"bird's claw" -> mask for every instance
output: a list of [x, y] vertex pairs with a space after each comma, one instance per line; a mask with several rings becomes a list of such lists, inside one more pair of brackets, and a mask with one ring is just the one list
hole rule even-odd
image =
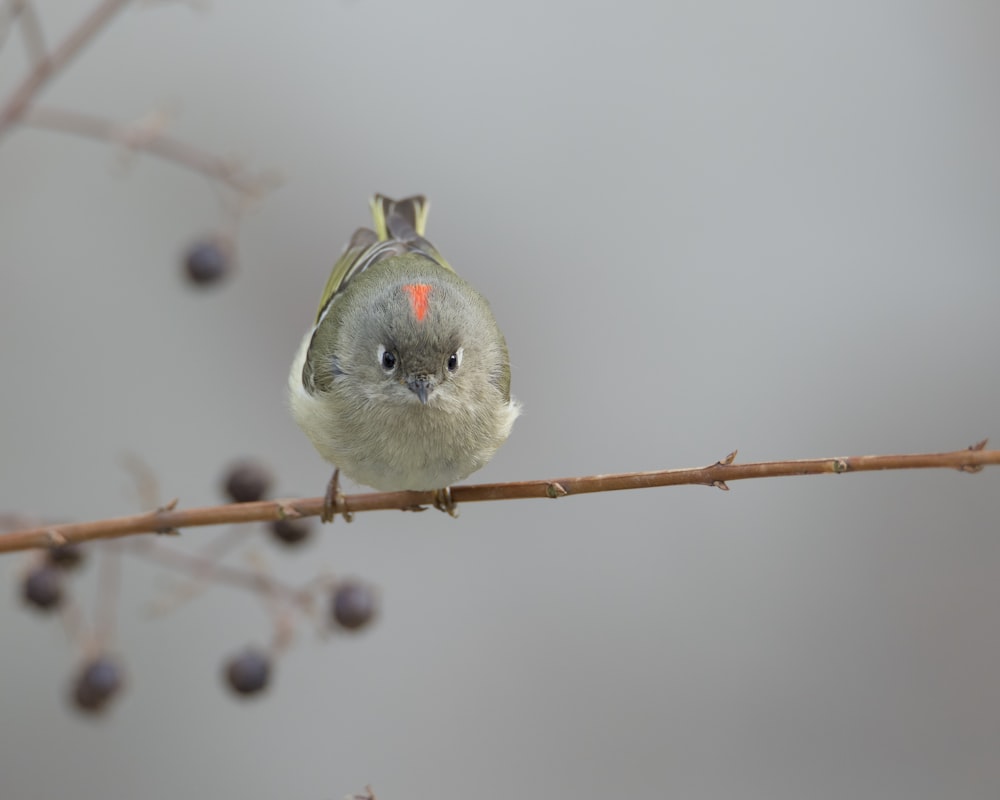
[[333, 522], [337, 514], [342, 515], [346, 522], [352, 522], [353, 514], [347, 510], [346, 502], [339, 483], [339, 468], [335, 469], [326, 489], [323, 510], [321, 514], [321, 522], [326, 523]]
[[453, 500], [450, 486], [440, 489], [434, 490], [434, 507], [440, 511], [447, 513], [454, 518], [458, 517], [457, 503]]

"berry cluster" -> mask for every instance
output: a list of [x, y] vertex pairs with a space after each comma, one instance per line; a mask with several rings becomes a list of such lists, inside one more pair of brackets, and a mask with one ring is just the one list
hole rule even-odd
[[[70, 544], [54, 547], [37, 556], [22, 578], [21, 594], [25, 604], [41, 613], [68, 612], [74, 607], [70, 579], [92, 555], [99, 556], [109, 546], [187, 573], [196, 581], [228, 583], [252, 591], [262, 591], [286, 601], [289, 607], [314, 616], [323, 606], [315, 595], [326, 596], [325, 622], [333, 631], [352, 632], [365, 628], [377, 614], [378, 594], [372, 585], [356, 579], [328, 579], [311, 581], [302, 588], [281, 583], [269, 576], [220, 563], [233, 545], [245, 542], [248, 537], [223, 534], [209, 550], [212, 556], [192, 555], [175, 548], [166, 548], [159, 539], [130, 542], [93, 542], [86, 545]], [[69, 696], [74, 707], [84, 713], [102, 712], [125, 685], [125, 672], [120, 662], [109, 654], [106, 646], [99, 642], [86, 648], [95, 654], [86, 659], [74, 677]], [[275, 660], [291, 638], [280, 625], [271, 648], [246, 647], [223, 664], [224, 681], [237, 696], [253, 696], [265, 690], [273, 678]], [[252, 502], [265, 499], [273, 483], [272, 473], [255, 461], [242, 461], [229, 468], [222, 483], [225, 494], [235, 502]], [[269, 538], [286, 549], [300, 546], [311, 538], [310, 520], [285, 518], [268, 525]], [[280, 622], [287, 628], [288, 614]]]

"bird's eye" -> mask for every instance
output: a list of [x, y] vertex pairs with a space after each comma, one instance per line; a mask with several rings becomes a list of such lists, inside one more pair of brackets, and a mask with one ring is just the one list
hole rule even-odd
[[462, 362], [463, 348], [459, 347], [455, 352], [450, 355], [447, 361], [447, 369], [451, 372], [455, 372]]
[[390, 372], [396, 367], [397, 361], [396, 355], [391, 351], [386, 349], [383, 345], [379, 345], [377, 356], [380, 364], [385, 371]]

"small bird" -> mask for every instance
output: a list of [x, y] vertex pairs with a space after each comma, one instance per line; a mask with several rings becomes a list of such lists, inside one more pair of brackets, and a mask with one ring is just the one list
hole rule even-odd
[[455, 515], [449, 487], [485, 465], [508, 436], [521, 407], [510, 395], [510, 371], [507, 344], [485, 298], [458, 275], [424, 235], [429, 204], [422, 195], [396, 201], [376, 194], [371, 202], [375, 230], [358, 228], [335, 265], [324, 289], [314, 326], [303, 338], [289, 374], [291, 414], [323, 458], [337, 466], [327, 488], [323, 519], [329, 522], [342, 507], [338, 473], [381, 491], [435, 490], [435, 506]]

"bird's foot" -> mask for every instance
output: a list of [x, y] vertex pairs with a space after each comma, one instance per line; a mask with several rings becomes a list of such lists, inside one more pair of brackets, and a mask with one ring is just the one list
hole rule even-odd
[[458, 517], [457, 503], [453, 500], [450, 486], [442, 488], [434, 491], [434, 507], [439, 510], [449, 514], [453, 519]]
[[323, 509], [320, 520], [325, 523], [333, 522], [337, 514], [341, 514], [347, 522], [352, 522], [353, 514], [347, 510], [345, 499], [340, 487], [339, 478], [339, 468], [335, 469], [326, 489]]

